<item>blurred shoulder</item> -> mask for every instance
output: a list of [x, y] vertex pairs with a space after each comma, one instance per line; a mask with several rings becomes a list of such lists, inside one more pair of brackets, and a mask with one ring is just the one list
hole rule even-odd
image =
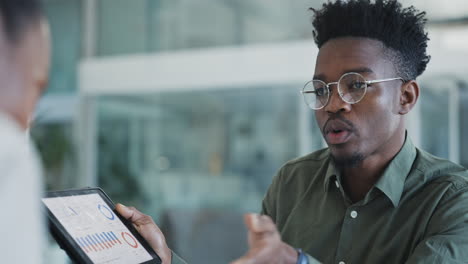
[[433, 155], [423, 150], [417, 149], [417, 154], [416, 165], [415, 169], [419, 171], [424, 177], [423, 181], [429, 183], [439, 185], [446, 185], [449, 192], [456, 192], [460, 190], [468, 190], [468, 170], [462, 166], [453, 162]]
[[36, 157], [34, 149], [31, 143], [26, 139], [26, 135], [21, 129], [19, 125], [7, 115], [1, 112], [0, 113], [0, 167], [4, 168], [10, 166], [18, 166], [24, 162], [30, 162], [31, 160], [36, 163]]

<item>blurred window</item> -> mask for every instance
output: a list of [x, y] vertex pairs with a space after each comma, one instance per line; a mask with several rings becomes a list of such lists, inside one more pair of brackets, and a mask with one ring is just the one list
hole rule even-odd
[[58, 123], [40, 123], [32, 127], [31, 132], [31, 137], [35, 144], [41, 158], [44, 171], [45, 189], [48, 190], [58, 190], [76, 187], [77, 178], [78, 176], [76, 172], [77, 170], [76, 151], [73, 138], [72, 125], [70, 122], [62, 122]]
[[434, 155], [448, 159], [449, 157], [449, 138], [448, 138], [450, 126], [449, 121], [449, 104], [450, 90], [443, 87], [434, 87], [442, 83], [435, 83], [434, 85], [421, 87], [421, 94], [420, 102], [421, 112], [421, 148], [429, 152]]
[[466, 114], [463, 110], [467, 102], [463, 95], [465, 83], [455, 76], [436, 74], [432, 75], [427, 75], [420, 83], [420, 98], [419, 102], [421, 111], [420, 114], [420, 122], [421, 148], [434, 155], [460, 163], [466, 150], [463, 146], [464, 139], [462, 138], [464, 126], [466, 126], [466, 117], [463, 119]]
[[49, 83], [46, 93], [51, 94], [56, 94], [75, 93], [77, 89], [77, 65], [81, 55], [81, 5], [82, 1], [78, 0], [45, 0], [44, 5], [45, 11], [50, 24], [52, 41], [51, 69]]
[[273, 0], [266, 1], [238, 0], [201, 0], [197, 1], [181, 0], [99, 0], [97, 14], [97, 55], [99, 56], [197, 48], [283, 41], [298, 39], [312, 38], [310, 20], [311, 12], [306, 11], [308, 7], [318, 6], [320, 1], [309, 2]]

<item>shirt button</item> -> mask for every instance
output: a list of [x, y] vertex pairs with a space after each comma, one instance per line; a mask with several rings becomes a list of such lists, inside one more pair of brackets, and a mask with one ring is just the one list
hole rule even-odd
[[339, 188], [340, 188], [340, 185], [338, 181], [335, 181], [336, 187]]
[[352, 218], [356, 218], [358, 215], [358, 213], [357, 212], [353, 210], [354, 211], [351, 211], [350, 215]]

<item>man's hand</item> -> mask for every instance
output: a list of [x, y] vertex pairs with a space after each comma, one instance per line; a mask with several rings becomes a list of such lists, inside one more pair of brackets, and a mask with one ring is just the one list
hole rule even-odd
[[116, 209], [123, 217], [131, 221], [136, 228], [143, 237], [150, 245], [155, 251], [161, 259], [163, 264], [170, 264], [172, 254], [166, 243], [164, 235], [155, 223], [151, 217], [142, 213], [133, 207], [127, 207], [121, 204], [117, 204]]
[[294, 264], [297, 262], [298, 254], [296, 250], [282, 241], [279, 233], [275, 225], [270, 217], [265, 215], [252, 214], [248, 214], [244, 217], [248, 232], [249, 251], [242, 257], [231, 263], [232, 264]]

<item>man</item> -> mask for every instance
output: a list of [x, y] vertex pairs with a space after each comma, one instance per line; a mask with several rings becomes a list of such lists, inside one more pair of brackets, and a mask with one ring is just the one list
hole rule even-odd
[[425, 15], [412, 8], [402, 8], [398, 1], [378, 0], [373, 3], [367, 0], [326, 2], [320, 11], [314, 10], [314, 37], [319, 48], [314, 77], [302, 90], [306, 102], [315, 112], [317, 122], [329, 147], [287, 163], [274, 179], [263, 201], [262, 215], [246, 215], [246, 222], [249, 232], [249, 250], [246, 255], [235, 261], [234, 264], [259, 263], [462, 263], [468, 261], [468, 172], [463, 167], [435, 157], [414, 147], [405, 130], [405, 118], [417, 102], [421, 90], [415, 79], [422, 74], [429, 60], [426, 50], [428, 38], [424, 31]]
[[0, 0], [0, 7], [0, 162], [0, 200], [2, 204], [2, 215], [0, 222], [2, 237], [0, 243], [2, 263], [41, 263], [43, 239], [45, 233], [42, 232], [42, 213], [40, 209], [41, 185], [41, 168], [34, 149], [27, 139], [26, 132], [38, 98], [46, 86], [49, 66], [49, 33], [47, 24], [43, 16], [39, 2], [35, 0]]

